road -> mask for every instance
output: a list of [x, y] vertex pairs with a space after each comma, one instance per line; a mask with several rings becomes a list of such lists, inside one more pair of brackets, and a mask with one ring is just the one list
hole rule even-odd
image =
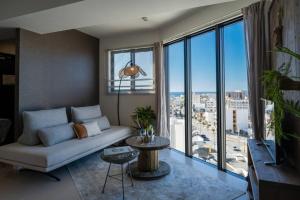
[[[248, 169], [247, 164], [247, 138], [242, 136], [227, 134], [226, 135], [226, 158], [228, 162], [228, 166], [227, 164], [228, 169], [237, 173], [245, 175]], [[204, 128], [203, 125], [199, 124], [192, 124], [194, 125], [194, 129], [193, 133], [197, 132], [201, 134], [205, 134], [208, 139], [209, 137], [209, 141], [203, 142], [197, 142], [197, 140], [200, 137], [192, 137], [194, 138], [193, 142], [196, 142], [200, 147], [202, 143], [204, 147], [209, 147], [216, 151], [217, 151], [217, 138], [216, 131], [212, 131], [211, 129]], [[210, 161], [214, 164], [215, 164], [215, 160], [217, 160], [216, 155], [217, 157], [216, 153], [214, 153], [210, 154], [214, 156], [214, 160]], [[234, 147], [238, 147], [236, 149], [236, 151]]]

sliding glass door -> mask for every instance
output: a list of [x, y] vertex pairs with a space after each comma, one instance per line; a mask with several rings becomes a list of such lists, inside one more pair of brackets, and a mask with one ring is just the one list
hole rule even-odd
[[224, 170], [228, 170], [243, 176], [247, 176], [247, 157], [246, 146], [247, 140], [251, 135], [251, 127], [249, 111], [246, 59], [245, 46], [244, 41], [243, 22], [240, 18], [230, 22], [224, 23], [198, 33], [184, 37], [179, 41], [165, 45], [165, 52], [167, 69], [169, 104], [169, 122], [171, 147], [185, 153], [186, 155], [195, 157], [215, 165], [220, 169]]
[[168, 80], [169, 100], [169, 124], [171, 147], [182, 152], [185, 152], [185, 70], [184, 43], [183, 41], [179, 41], [168, 46], [167, 55], [166, 61], [168, 66], [168, 72], [169, 76]]
[[200, 158], [206, 161], [217, 165], [217, 124], [216, 79], [216, 36], [215, 31], [211, 31], [191, 37], [190, 42], [191, 72], [192, 112], [192, 155], [195, 157]]

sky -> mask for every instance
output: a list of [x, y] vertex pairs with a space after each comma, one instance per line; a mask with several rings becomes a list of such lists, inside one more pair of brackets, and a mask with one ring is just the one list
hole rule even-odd
[[[247, 90], [247, 76], [246, 57], [243, 21], [241, 21], [224, 27], [223, 35], [224, 37], [224, 56], [225, 78], [225, 91], [243, 90]], [[216, 92], [216, 54], [215, 31], [211, 31], [191, 38], [191, 58], [192, 92]], [[183, 41], [169, 45], [169, 57], [167, 58], [169, 63], [169, 82], [170, 92], [184, 92], [184, 46]]]

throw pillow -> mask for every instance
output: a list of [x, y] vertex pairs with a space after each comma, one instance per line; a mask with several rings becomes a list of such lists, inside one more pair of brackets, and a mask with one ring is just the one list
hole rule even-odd
[[69, 140], [75, 137], [74, 130], [73, 132], [72, 124], [62, 124], [64, 125], [52, 126], [54, 127], [43, 128], [38, 130], [38, 135], [44, 146], [52, 146], [52, 145], [60, 143], [64, 141]]
[[84, 121], [84, 123], [93, 121], [97, 121], [98, 125], [102, 132], [103, 129], [104, 130], [109, 129], [111, 126], [109, 121], [107, 117], [106, 116], [102, 116], [102, 117], [90, 119]]
[[66, 112], [66, 108], [61, 108], [57, 109], [46, 110], [32, 111], [24, 111], [23, 114], [23, 132], [21, 136], [19, 137], [18, 142], [22, 144], [29, 145], [36, 145], [41, 143], [37, 132], [38, 129], [59, 125], [68, 123], [67, 115]]
[[81, 139], [84, 138], [93, 136], [97, 135], [101, 133], [101, 131], [98, 125], [97, 121], [90, 121], [92, 122], [88, 122], [80, 124], [74, 124], [74, 129], [77, 136], [77, 138]]
[[87, 132], [87, 131], [84, 125], [82, 124], [76, 123], [78, 124], [75, 124], [73, 125], [74, 131], [78, 139], [80, 139], [88, 137]]
[[100, 134], [101, 132], [101, 131], [98, 125], [97, 121], [90, 121], [92, 122], [88, 122], [83, 124], [85, 127], [87, 131], [88, 137], [94, 136]]
[[73, 121], [75, 123], [81, 123], [86, 120], [96, 118], [101, 117], [102, 113], [101, 112], [99, 104], [94, 106], [80, 107], [71, 107], [72, 122]]
[[107, 117], [105, 116], [101, 117], [97, 120], [99, 126], [101, 130], [105, 130], [110, 128], [111, 126], [109, 121]]

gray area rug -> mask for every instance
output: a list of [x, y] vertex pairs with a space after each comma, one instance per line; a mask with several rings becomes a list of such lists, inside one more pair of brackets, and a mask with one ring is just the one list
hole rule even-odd
[[[244, 192], [229, 185], [217, 176], [216, 177], [208, 175], [202, 170], [199, 169], [199, 163], [176, 152], [170, 152], [170, 150], [164, 150], [160, 152], [160, 159], [169, 163], [171, 167], [171, 173], [159, 180], [146, 181], [134, 180], [134, 187], [131, 187], [130, 178], [125, 175], [125, 199], [128, 200], [226, 200], [235, 199], [243, 194]], [[122, 199], [122, 191], [121, 182], [120, 182], [109, 177], [104, 194], [101, 193], [102, 187], [104, 183], [106, 174], [109, 164], [100, 159], [99, 153], [95, 153], [91, 155], [70, 164], [68, 166], [69, 171], [78, 190], [83, 200], [117, 200]], [[111, 170], [111, 174], [116, 174], [120, 173], [120, 165], [112, 165]], [[174, 156], [174, 153], [179, 155]]]

